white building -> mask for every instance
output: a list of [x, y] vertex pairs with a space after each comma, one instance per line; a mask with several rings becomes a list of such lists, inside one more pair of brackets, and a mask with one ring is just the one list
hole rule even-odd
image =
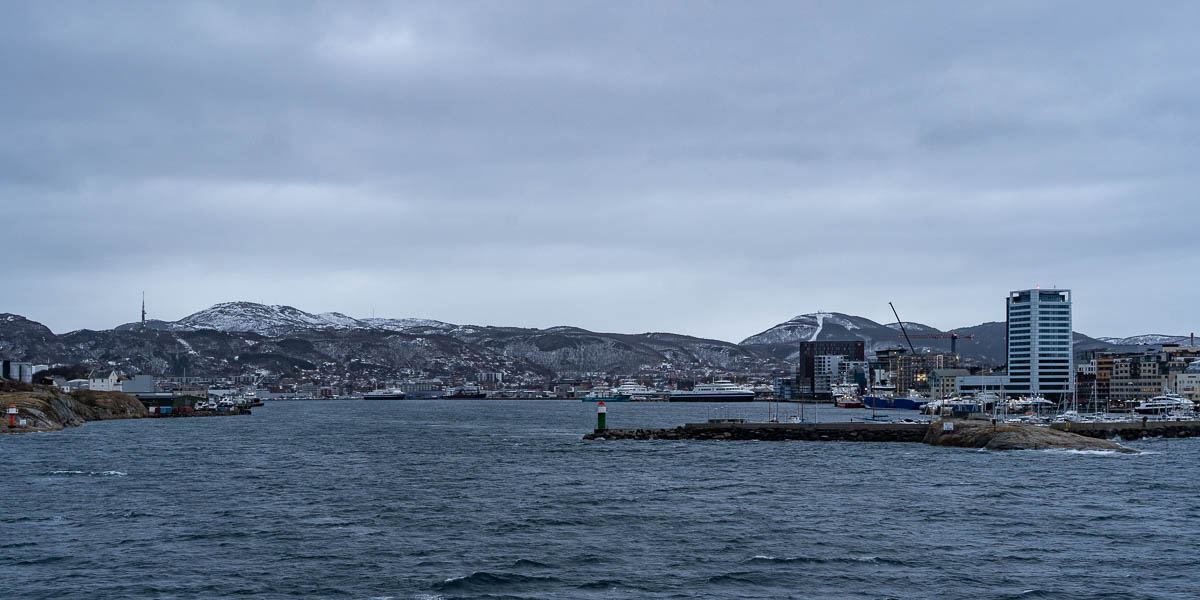
[[841, 365], [845, 358], [840, 355], [818, 355], [813, 358], [813, 366], [814, 392], [819, 394], [824, 393], [830, 393], [833, 385], [840, 382], [842, 370]]
[[1074, 389], [1072, 307], [1070, 290], [1031, 289], [1010, 292], [1007, 302], [1007, 351], [1008, 381], [1004, 391], [1012, 396], [1042, 395], [1053, 401], [1065, 399]]
[[989, 392], [997, 394], [1001, 393], [1006, 387], [1007, 383], [1007, 376], [999, 375], [971, 375], [957, 377], [956, 388], [956, 394], [960, 395], [967, 394], [976, 394], [984, 392]]
[[119, 374], [117, 370], [111, 369], [95, 369], [88, 375], [88, 389], [95, 391], [120, 391], [119, 378]]

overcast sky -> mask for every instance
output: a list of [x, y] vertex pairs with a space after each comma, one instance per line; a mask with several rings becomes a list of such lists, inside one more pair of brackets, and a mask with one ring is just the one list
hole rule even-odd
[[221, 301], [250, 300], [355, 316], [424, 317], [460, 323], [545, 327], [564, 324], [615, 332], [670, 331], [737, 341], [800, 313], [837, 310], [888, 322], [893, 300], [904, 318], [945, 329], [1001, 319], [1008, 290], [1053, 285], [1074, 289], [1076, 329], [1094, 336], [1200, 330], [1198, 261], [1200, 217], [1200, 3], [1045, 3], [681, 2], [220, 3], [0, 2], [0, 245], [4, 270], [0, 311], [22, 314], [60, 331], [107, 328], [136, 320], [143, 289], [151, 318], [174, 320]]

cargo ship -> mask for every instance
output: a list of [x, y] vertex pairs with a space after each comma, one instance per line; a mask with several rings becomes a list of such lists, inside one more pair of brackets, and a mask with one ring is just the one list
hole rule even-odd
[[868, 394], [861, 399], [866, 408], [883, 409], [920, 410], [929, 403], [929, 399], [916, 395], [909, 397], [900, 397], [888, 395], [872, 395]]
[[476, 386], [462, 386], [462, 387], [452, 389], [449, 394], [442, 397], [449, 399], [485, 399], [487, 395], [486, 391]]

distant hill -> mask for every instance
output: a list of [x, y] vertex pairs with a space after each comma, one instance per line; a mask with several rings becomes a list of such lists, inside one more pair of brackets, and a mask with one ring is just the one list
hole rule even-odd
[[[0, 314], [0, 357], [47, 363], [90, 363], [124, 367], [131, 372], [233, 374], [255, 369], [279, 373], [320, 368], [338, 372], [388, 376], [401, 372], [464, 375], [487, 371], [534, 377], [573, 376], [586, 373], [633, 374], [643, 369], [759, 373], [791, 368], [801, 340], [863, 340], [868, 353], [887, 348], [907, 346], [896, 323], [880, 324], [867, 318], [835, 312], [802, 314], [745, 339], [739, 344], [670, 333], [619, 334], [595, 332], [567, 326], [544, 329], [465, 325], [415, 318], [353, 318], [338, 312], [309, 313], [290, 306], [228, 301], [173, 321], [150, 320], [145, 326], [133, 322], [105, 331], [82, 330], [56, 335], [43, 325], [17, 315]], [[995, 322], [960, 328], [958, 349], [968, 363], [997, 365], [1005, 361], [1005, 323]], [[1143, 343], [1177, 343], [1183, 336], [1144, 336], [1097, 339], [1075, 333], [1076, 351], [1141, 348]], [[926, 324], [905, 322], [917, 352], [949, 352], [950, 340], [921, 337], [945, 332]]]

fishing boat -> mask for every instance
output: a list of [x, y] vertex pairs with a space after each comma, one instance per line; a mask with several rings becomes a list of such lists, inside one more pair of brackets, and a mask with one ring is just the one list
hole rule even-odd
[[835, 406], [839, 408], [864, 408], [865, 406], [861, 399], [857, 396], [849, 394], [840, 394], [835, 401]]

